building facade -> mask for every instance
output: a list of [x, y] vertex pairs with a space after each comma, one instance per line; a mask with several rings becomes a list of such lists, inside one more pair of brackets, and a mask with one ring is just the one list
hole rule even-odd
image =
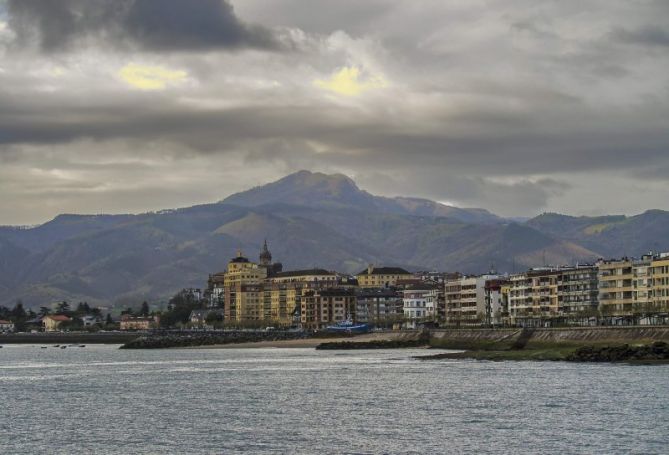
[[598, 268], [592, 264], [572, 267], [550, 267], [531, 269], [524, 273], [512, 275], [509, 280], [509, 289], [508, 304], [511, 323], [524, 326], [539, 326], [548, 324], [548, 320], [560, 318], [588, 317], [597, 311], [599, 298], [598, 285]]
[[497, 275], [490, 274], [478, 276], [466, 276], [449, 279], [444, 283], [445, 309], [445, 322], [450, 325], [476, 325], [492, 322], [493, 314], [500, 314], [502, 300], [501, 285], [503, 278]]
[[407, 321], [407, 327], [415, 328], [418, 321], [422, 321], [433, 320], [436, 316], [436, 302], [434, 288], [426, 285], [422, 286], [417, 285], [403, 290], [403, 306], [404, 316]]
[[413, 274], [402, 268], [396, 267], [375, 267], [371, 265], [368, 268], [356, 274], [356, 278], [358, 281], [358, 285], [362, 288], [373, 288], [392, 287], [396, 286], [398, 281], [403, 280], [409, 280], [416, 279]]
[[599, 311], [604, 316], [627, 316], [631, 315], [640, 308], [647, 306], [649, 302], [649, 270], [652, 260], [652, 256], [645, 256], [640, 259], [624, 258], [617, 260], [602, 260], [597, 263], [598, 269]]
[[356, 322], [356, 299], [354, 290], [345, 288], [330, 288], [326, 289], [312, 289], [305, 291], [301, 299], [301, 303], [300, 319], [302, 328], [312, 330], [318, 330], [323, 329], [330, 325], [348, 320]]
[[404, 310], [403, 293], [393, 288], [366, 288], [364, 289], [358, 289], [356, 293], [356, 317], [358, 322], [369, 323], [378, 326], [386, 326], [402, 318], [404, 314]]

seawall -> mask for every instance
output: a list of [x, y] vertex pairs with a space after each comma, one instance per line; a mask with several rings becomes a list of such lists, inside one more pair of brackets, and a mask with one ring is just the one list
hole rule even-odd
[[669, 341], [669, 326], [635, 326], [633, 327], [589, 327], [567, 328], [505, 329], [437, 329], [431, 331], [430, 344], [434, 347], [457, 349], [487, 349], [491, 350], [533, 348], [562, 347], [575, 347], [587, 345], [600, 346], [618, 344], [647, 344], [656, 341]]

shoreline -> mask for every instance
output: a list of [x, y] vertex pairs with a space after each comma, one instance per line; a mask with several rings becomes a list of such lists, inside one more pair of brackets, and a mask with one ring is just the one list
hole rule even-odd
[[288, 349], [295, 348], [315, 348], [324, 343], [341, 343], [345, 342], [356, 343], [364, 343], [393, 340], [399, 338], [400, 332], [394, 333], [370, 333], [351, 336], [316, 338], [306, 338], [286, 340], [274, 340], [247, 342], [218, 344], [181, 347], [184, 349], [242, 349], [265, 348], [284, 348]]

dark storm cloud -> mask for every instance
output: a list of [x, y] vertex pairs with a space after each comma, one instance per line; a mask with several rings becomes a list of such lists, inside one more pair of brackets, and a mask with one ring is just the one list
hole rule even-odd
[[669, 47], [669, 32], [665, 27], [655, 26], [649, 26], [631, 30], [623, 28], [616, 28], [611, 33], [611, 38], [619, 41], [625, 43], [646, 46], [652, 46]]
[[249, 47], [270, 49], [278, 46], [270, 30], [257, 25], [251, 25], [241, 22], [235, 14], [232, 6], [226, 0], [74, 0], [10, 0], [8, 4], [9, 24], [17, 35], [19, 44], [25, 45], [35, 42], [43, 52], [70, 50], [75, 44], [92, 38], [100, 40], [100, 44], [122, 47], [128, 44], [135, 45], [144, 50], [159, 51]]
[[[544, 209], [572, 213], [638, 211], [651, 207], [667, 208], [669, 89], [666, 76], [669, 66], [664, 22], [669, 18], [666, 0], [633, 2], [592, 0], [553, 2], [462, 2], [458, 0], [313, 2], [296, 0], [162, 1], [134, 0], [22, 0], [6, 2], [7, 14], [0, 13], [0, 164], [0, 208], [12, 219], [34, 222], [63, 211], [77, 212], [102, 208], [132, 211], [210, 201], [303, 168], [352, 175], [366, 189], [376, 194], [418, 196], [484, 208], [503, 215], [533, 215]], [[351, 95], [326, 87], [344, 69], [359, 71], [359, 86], [378, 77], [376, 87]], [[237, 48], [276, 49], [280, 41], [300, 52], [209, 52]], [[136, 70], [135, 78], [155, 78], [153, 88], [123, 75], [128, 68]]]
[[[669, 135], [659, 111], [655, 120], [648, 119], [640, 125], [630, 113], [587, 114], [580, 108], [578, 118], [571, 118], [574, 111], [570, 110], [538, 120], [530, 113], [505, 115], [484, 110], [453, 115], [442, 122], [449, 127], [440, 131], [438, 127], [418, 134], [410, 129], [400, 131], [385, 119], [376, 117], [361, 119], [345, 107], [314, 105], [250, 106], [204, 111], [177, 103], [167, 94], [144, 94], [128, 93], [102, 98], [95, 104], [77, 103], [55, 96], [41, 99], [6, 93], [0, 91], [0, 144], [39, 144], [62, 143], [88, 138], [98, 140], [130, 139], [149, 140], [160, 138], [188, 146], [199, 154], [223, 153], [243, 143], [251, 159], [258, 163], [275, 161], [293, 145], [306, 163], [311, 158], [302, 146], [305, 141], [320, 143], [325, 149], [318, 153], [319, 158], [343, 167], [353, 164], [371, 168], [383, 162], [408, 169], [420, 163], [494, 175], [506, 175], [550, 172], [580, 172], [621, 168], [665, 161]], [[282, 147], [253, 146], [268, 140], [280, 141]], [[291, 163], [299, 162], [294, 152], [289, 154]]]

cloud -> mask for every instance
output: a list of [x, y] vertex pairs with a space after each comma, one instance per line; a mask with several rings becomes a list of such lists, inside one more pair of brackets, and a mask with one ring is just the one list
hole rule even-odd
[[666, 28], [652, 25], [632, 30], [620, 27], [617, 27], [611, 32], [610, 37], [624, 43], [637, 45], [665, 47], [669, 46], [669, 32]]
[[225, 0], [127, 0], [122, 2], [114, 0], [8, 0], [9, 24], [17, 35], [18, 44], [24, 46], [36, 44], [39, 49], [46, 53], [70, 50], [76, 45], [100, 45], [121, 48], [132, 46], [151, 51], [186, 51], [222, 48], [244, 48], [276, 49], [279, 45], [272, 31], [262, 26], [245, 24], [238, 19], [231, 5]]
[[182, 82], [187, 79], [187, 73], [182, 70], [174, 70], [158, 66], [146, 66], [133, 63], [129, 63], [120, 69], [118, 73], [119, 77], [128, 84], [133, 87], [142, 90], [161, 90], [166, 88], [170, 84]]
[[[60, 0], [49, 1], [21, 0], [8, 3], [10, 16], [0, 16], [8, 25], [0, 35], [0, 209], [3, 223], [42, 220], [60, 211], [91, 211], [96, 207], [132, 211], [210, 201], [302, 168], [330, 172], [342, 172], [364, 181], [365, 188], [378, 194], [419, 196], [485, 208], [504, 215], [533, 215], [539, 210], [586, 213], [594, 207], [605, 212], [636, 212], [655, 207], [668, 209], [666, 179], [660, 178], [669, 165], [669, 85], [669, 54], [661, 52], [668, 2], [638, 2], [587, 0], [572, 2], [426, 0], [422, 3], [342, 0], [325, 10], [320, 2], [244, 0], [232, 2]], [[263, 52], [282, 48], [283, 36], [293, 51]], [[80, 210], [77, 184], [87, 196]], [[226, 17], [232, 36], [221, 36]], [[40, 190], [31, 200], [23, 189]], [[217, 52], [231, 49], [264, 50], [244, 52]], [[151, 180], [151, 188], [131, 183]], [[119, 187], [133, 188], [133, 194], [120, 192]], [[6, 54], [3, 43], [15, 43]], [[177, 187], [164, 178], [179, 179]], [[38, 56], [30, 46], [43, 50]]]
[[361, 72], [358, 67], [352, 66], [342, 68], [336, 72], [328, 79], [324, 80], [318, 79], [314, 81], [314, 85], [328, 91], [347, 96], [355, 96], [372, 89], [376, 89], [386, 87], [387, 85], [383, 77], [379, 75], [370, 75], [366, 77], [361, 77]]

